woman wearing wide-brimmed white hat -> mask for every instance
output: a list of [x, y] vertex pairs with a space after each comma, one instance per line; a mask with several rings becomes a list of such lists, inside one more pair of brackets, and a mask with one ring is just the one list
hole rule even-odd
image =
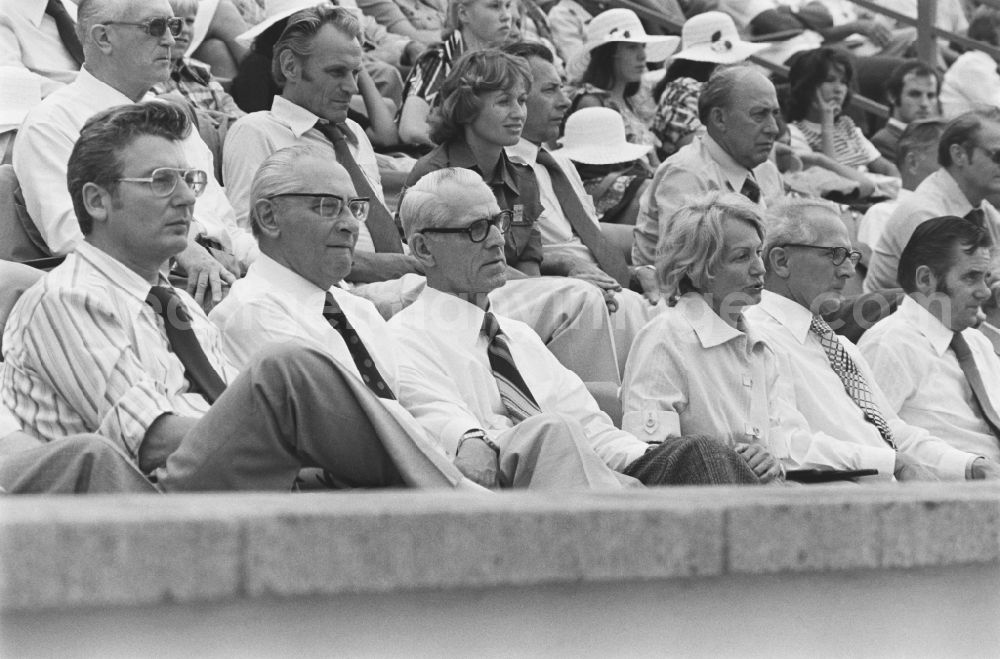
[[753, 43], [741, 40], [732, 17], [719, 11], [710, 11], [692, 17], [683, 24], [681, 39], [681, 50], [672, 56], [665, 75], [653, 89], [653, 98], [657, 100], [657, 109], [652, 125], [653, 131], [662, 142], [660, 156], [666, 157], [691, 140], [702, 127], [698, 114], [697, 102], [703, 85], [718, 66], [743, 62], [751, 55], [768, 47], [769, 43]]
[[611, 9], [595, 16], [587, 26], [587, 42], [576, 57], [586, 61], [586, 66], [579, 80], [574, 82], [574, 90], [570, 113], [585, 107], [608, 107], [622, 114], [629, 142], [658, 146], [659, 141], [649, 128], [655, 109], [648, 89], [643, 89], [642, 80], [648, 62], [663, 62], [676, 48], [680, 39], [675, 36], [652, 36], [647, 34], [635, 13], [627, 9]]

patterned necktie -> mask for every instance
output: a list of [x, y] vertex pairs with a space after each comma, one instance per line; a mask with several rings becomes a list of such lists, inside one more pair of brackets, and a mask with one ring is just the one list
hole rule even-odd
[[213, 404], [226, 388], [226, 384], [209, 361], [192, 328], [192, 320], [182, 300], [171, 287], [153, 285], [145, 301], [163, 320], [169, 346], [185, 368], [185, 376], [189, 382], [191, 392], [201, 394], [209, 404]]
[[481, 330], [488, 340], [487, 352], [490, 365], [497, 384], [501, 399], [508, 413], [508, 417], [516, 423], [541, 412], [539, 407], [513, 360], [506, 337], [500, 328], [496, 317], [490, 312], [486, 312]]
[[350, 150], [348, 143], [348, 134], [351, 142], [356, 142], [355, 137], [348, 127], [340, 124], [317, 123], [315, 127], [331, 141], [338, 161], [348, 172], [357, 193], [370, 198], [370, 205], [368, 217], [365, 223], [371, 235], [377, 253], [403, 253], [402, 245], [396, 225], [389, 211], [380, 200], [381, 196], [377, 195]]
[[950, 345], [958, 360], [959, 364], [974, 395], [975, 400], [984, 418], [996, 438], [1000, 439], [1000, 417], [990, 401], [987, 390], [975, 361], [971, 350], [963, 335], [959, 332], [954, 332]]
[[891, 448], [896, 448], [892, 433], [880, 411], [874, 402], [871, 389], [830, 326], [820, 316], [814, 316], [809, 328], [817, 335], [833, 370], [841, 380], [847, 393], [863, 412], [865, 419], [876, 427], [884, 440]]
[[569, 179], [552, 155], [546, 149], [542, 148], [538, 151], [537, 160], [549, 173], [554, 191], [565, 217], [584, 245], [590, 250], [601, 269], [616, 279], [623, 287], [628, 288], [630, 279], [630, 270], [623, 253], [606, 239], [599, 228], [588, 216], [579, 196], [573, 188]]
[[752, 173], [749, 173], [745, 179], [741, 189], [740, 193], [751, 201], [756, 204], [760, 203], [761, 193], [760, 188]]
[[49, 0], [44, 12], [54, 19], [60, 39], [78, 65], [82, 65], [84, 61], [84, 54], [82, 46], [75, 30], [75, 23], [68, 13], [61, 0]]
[[342, 337], [364, 382], [375, 395], [383, 399], [396, 400], [394, 395], [375, 365], [374, 361], [355, 330], [329, 291], [326, 295], [323, 316]]
[[985, 226], [985, 214], [982, 208], [972, 208], [963, 218], [981, 228]]

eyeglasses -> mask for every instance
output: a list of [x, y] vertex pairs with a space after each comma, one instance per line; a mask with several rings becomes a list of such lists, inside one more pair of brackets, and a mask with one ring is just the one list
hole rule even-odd
[[983, 151], [989, 160], [996, 164], [1000, 165], [1000, 149], [994, 150], [990, 150], [976, 144], [976, 147]]
[[482, 242], [487, 238], [491, 227], [495, 227], [504, 235], [511, 225], [513, 214], [511, 210], [503, 210], [493, 215], [492, 217], [476, 220], [466, 227], [460, 228], [427, 228], [417, 232], [422, 234], [431, 233], [464, 233], [468, 234], [469, 240], [474, 243], [478, 243]]
[[343, 211], [346, 203], [346, 207], [354, 218], [362, 222], [366, 221], [369, 212], [370, 202], [370, 197], [363, 197], [348, 199], [338, 195], [321, 193], [292, 192], [294, 193], [283, 193], [272, 195], [265, 199], [271, 199], [288, 197], [295, 198], [306, 198], [318, 201], [318, 205], [314, 209], [317, 214], [324, 218], [330, 219], [339, 217]]
[[862, 253], [856, 250], [852, 250], [844, 247], [832, 247], [817, 245], [786, 243], [781, 247], [799, 247], [826, 250], [834, 265], [838, 266], [844, 263], [848, 258], [854, 266], [857, 266], [862, 257]]
[[196, 197], [201, 195], [207, 184], [208, 178], [205, 171], [196, 169], [179, 169], [162, 167], [155, 169], [148, 178], [119, 178], [115, 180], [121, 182], [147, 183], [154, 195], [163, 197], [172, 194], [176, 188], [179, 180], [183, 180]]
[[149, 35], [153, 37], [162, 37], [168, 29], [171, 35], [175, 37], [180, 35], [183, 27], [183, 19], [178, 17], [156, 17], [140, 23], [133, 22], [109, 21], [100, 25], [122, 25], [140, 27]]

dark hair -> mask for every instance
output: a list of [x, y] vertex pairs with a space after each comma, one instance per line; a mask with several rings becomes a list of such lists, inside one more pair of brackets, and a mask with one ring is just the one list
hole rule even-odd
[[822, 47], [809, 51], [801, 52], [793, 56], [788, 75], [790, 86], [787, 109], [787, 118], [789, 122], [805, 119], [815, 99], [816, 91], [821, 84], [825, 82], [832, 69], [836, 67], [843, 70], [846, 84], [848, 89], [844, 101], [845, 108], [851, 101], [854, 72], [850, 55], [839, 48]]
[[928, 266], [934, 275], [941, 280], [953, 265], [953, 246], [958, 245], [966, 254], [970, 255], [980, 248], [989, 248], [993, 245], [988, 231], [963, 218], [955, 216], [943, 216], [926, 220], [916, 227], [900, 257], [897, 274], [900, 285], [906, 293], [916, 292], [916, 272], [919, 266]]
[[[590, 58], [586, 69], [580, 78], [580, 83], [589, 83], [603, 90], [610, 90], [614, 84], [614, 61], [618, 46], [627, 42], [610, 42], [599, 46], [593, 49], [590, 54]], [[632, 82], [626, 84], [623, 95], [626, 100], [635, 95], [640, 89], [640, 82]]]
[[67, 169], [67, 182], [73, 205], [82, 233], [87, 236], [93, 228], [93, 218], [87, 211], [83, 202], [83, 189], [86, 183], [93, 183], [113, 190], [117, 189], [117, 179], [122, 176], [121, 154], [136, 138], [147, 135], [161, 137], [171, 141], [181, 141], [190, 133], [191, 123], [185, 110], [172, 102], [160, 101], [148, 102], [118, 106], [94, 115], [84, 125], [69, 157]]
[[689, 78], [705, 83], [720, 64], [716, 63], [684, 59], [672, 59], [664, 75], [653, 88], [653, 98], [658, 101], [668, 83], [681, 78]]
[[498, 49], [486, 49], [464, 53], [456, 62], [441, 86], [436, 105], [430, 119], [431, 126], [430, 137], [434, 142], [439, 144], [453, 140], [463, 135], [465, 125], [474, 122], [482, 109], [481, 95], [489, 92], [513, 89], [519, 83], [523, 84], [526, 92], [531, 88], [532, 80], [530, 70], [525, 60], [506, 53]]
[[350, 10], [324, 2], [316, 6], [301, 10], [291, 15], [278, 40], [274, 45], [271, 64], [272, 76], [278, 85], [284, 85], [286, 79], [281, 69], [280, 59], [283, 52], [288, 49], [297, 57], [302, 58], [309, 55], [313, 48], [312, 41], [323, 26], [330, 24], [354, 39], [361, 39], [361, 29], [357, 18]]
[[938, 152], [938, 163], [944, 167], [950, 167], [953, 163], [950, 150], [953, 145], [960, 145], [970, 156], [981, 128], [986, 121], [1000, 123], [1000, 108], [991, 108], [989, 109], [978, 109], [964, 113], [954, 118], [945, 126], [939, 141]]
[[896, 163], [901, 169], [908, 155], [915, 151], [937, 146], [941, 138], [945, 124], [943, 120], [937, 119], [927, 119], [911, 122], [902, 133], [897, 146], [896, 157]]
[[536, 57], [548, 62], [554, 64], [555, 60], [552, 51], [546, 46], [540, 42], [526, 41], [518, 41], [503, 46], [501, 50], [507, 54], [525, 59]]
[[935, 81], [937, 93], [940, 93], [941, 79], [936, 70], [928, 66], [919, 60], [907, 60], [893, 70], [886, 84], [886, 99], [892, 107], [898, 105], [903, 88], [905, 77], [911, 74], [917, 77], [932, 77]]
[[997, 31], [1000, 26], [1000, 11], [986, 6], [980, 6], [975, 10], [969, 23], [967, 34], [968, 38], [995, 46], [998, 45]]

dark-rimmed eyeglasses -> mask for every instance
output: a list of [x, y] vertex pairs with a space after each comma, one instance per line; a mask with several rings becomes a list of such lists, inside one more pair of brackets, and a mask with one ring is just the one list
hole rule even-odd
[[173, 193], [176, 188], [178, 181], [182, 180], [189, 187], [196, 197], [201, 195], [207, 184], [208, 178], [205, 171], [196, 169], [180, 169], [163, 167], [155, 169], [149, 177], [141, 178], [117, 178], [118, 182], [147, 183], [155, 196], [167, 196]]
[[139, 27], [149, 35], [153, 37], [162, 37], [168, 29], [171, 35], [175, 37], [180, 35], [183, 27], [183, 19], [178, 17], [159, 17], [152, 18], [140, 23], [135, 22], [109, 21], [100, 25], [121, 25]]
[[269, 200], [279, 198], [305, 198], [315, 200], [313, 210], [323, 218], [332, 219], [340, 216], [346, 206], [354, 218], [362, 222], [366, 221], [370, 206], [370, 197], [362, 197], [347, 199], [339, 195], [324, 193], [291, 192], [275, 194], [265, 198]]
[[853, 266], [857, 266], [862, 257], [862, 252], [839, 246], [835, 247], [819, 245], [787, 243], [780, 246], [783, 247], [798, 247], [825, 250], [835, 266], [843, 264], [845, 260], [850, 260]]
[[425, 228], [418, 232], [422, 234], [433, 233], [466, 233], [472, 243], [477, 243], [483, 242], [489, 234], [490, 228], [496, 227], [502, 235], [509, 229], [512, 221], [513, 213], [509, 210], [503, 210], [490, 217], [476, 220], [464, 228]]

